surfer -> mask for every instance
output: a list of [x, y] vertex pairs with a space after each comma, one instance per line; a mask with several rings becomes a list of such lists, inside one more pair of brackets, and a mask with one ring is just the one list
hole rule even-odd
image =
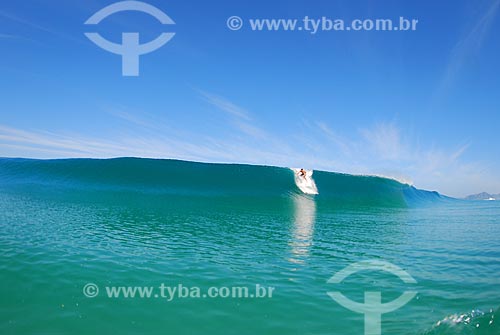
[[306, 172], [302, 167], [299, 172], [299, 175], [305, 179], [306, 179]]

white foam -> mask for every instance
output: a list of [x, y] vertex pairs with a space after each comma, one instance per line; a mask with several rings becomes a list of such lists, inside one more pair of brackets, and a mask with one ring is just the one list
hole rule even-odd
[[294, 173], [295, 183], [296, 185], [303, 193], [308, 194], [319, 194], [315, 183], [313, 177], [312, 179], [313, 171], [314, 170], [305, 170], [306, 172], [306, 176], [304, 177], [300, 175], [300, 169], [298, 168], [291, 168], [291, 169]]

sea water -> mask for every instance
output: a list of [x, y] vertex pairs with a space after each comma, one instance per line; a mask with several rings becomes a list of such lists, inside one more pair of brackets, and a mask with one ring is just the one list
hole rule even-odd
[[[0, 334], [364, 334], [366, 315], [347, 309], [329, 296], [327, 292], [338, 291], [354, 302], [364, 303], [365, 292], [380, 292], [383, 303], [389, 303], [408, 290], [417, 293], [405, 306], [381, 315], [381, 334], [500, 334], [500, 205], [494, 201], [460, 201], [383, 178], [346, 175], [315, 171], [314, 176], [319, 195], [305, 195], [295, 186], [293, 171], [284, 168], [125, 158], [109, 160], [48, 160], [0, 159]], [[407, 282], [383, 269], [359, 271], [337, 284], [328, 282], [337, 272], [360, 262], [386, 262], [406, 272], [415, 282]], [[204, 297], [209, 289], [247, 288], [254, 297]], [[108, 290], [113, 287], [154, 288], [150, 296], [108, 296]]]

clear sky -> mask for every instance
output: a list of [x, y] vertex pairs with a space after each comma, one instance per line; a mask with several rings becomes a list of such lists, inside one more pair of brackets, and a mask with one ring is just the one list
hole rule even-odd
[[[498, 145], [500, 122], [500, 0], [440, 1], [326, 1], [230, 1], [146, 0], [175, 20], [175, 25], [163, 25], [156, 19], [144, 13], [130, 11], [113, 14], [94, 27], [84, 24], [95, 12], [117, 1], [75, 0], [2, 1], [0, 11], [0, 156], [41, 158], [133, 156], [171, 158], [213, 162], [230, 162], [303, 167], [360, 174], [377, 174], [410, 181], [417, 186], [457, 197], [482, 191], [500, 193], [500, 149]], [[301, 19], [306, 16], [316, 19], [324, 17], [349, 21], [355, 19], [419, 19], [415, 31], [289, 31], [252, 31], [248, 19]], [[140, 58], [140, 77], [121, 76], [121, 57], [99, 48], [85, 36], [84, 32], [97, 32], [110, 41], [121, 43], [122, 32], [139, 32], [141, 44], [154, 39], [162, 32], [174, 32], [175, 36], [161, 48]], [[234, 15], [243, 18], [243, 27], [236, 31], [227, 28], [227, 19]]]

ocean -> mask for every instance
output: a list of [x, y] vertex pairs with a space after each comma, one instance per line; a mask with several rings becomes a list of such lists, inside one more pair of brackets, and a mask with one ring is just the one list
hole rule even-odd
[[[286, 168], [229, 164], [214, 164], [137, 158], [37, 160], [0, 158], [0, 334], [301, 334], [500, 334], [500, 204], [495, 201], [463, 201], [384, 178], [315, 171], [313, 176], [319, 195], [304, 194], [295, 184], [293, 170]], [[413, 293], [408, 301], [389, 312], [370, 307], [369, 297], [379, 297], [384, 307], [406, 293]], [[353, 311], [328, 293], [339, 292], [356, 306]]]

